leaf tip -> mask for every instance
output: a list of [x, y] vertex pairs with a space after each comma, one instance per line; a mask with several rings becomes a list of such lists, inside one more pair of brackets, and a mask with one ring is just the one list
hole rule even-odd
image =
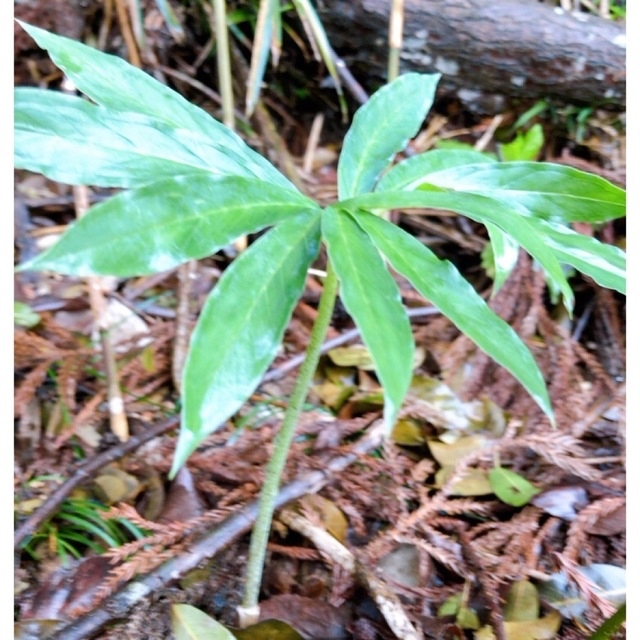
[[179, 433], [178, 442], [175, 451], [171, 469], [168, 475], [168, 480], [174, 480], [177, 474], [185, 464], [187, 460], [197, 447], [199, 443], [196, 440], [192, 432], [182, 427]]
[[35, 271], [39, 270], [37, 263], [38, 260], [37, 257], [26, 261], [14, 267], [15, 272]]

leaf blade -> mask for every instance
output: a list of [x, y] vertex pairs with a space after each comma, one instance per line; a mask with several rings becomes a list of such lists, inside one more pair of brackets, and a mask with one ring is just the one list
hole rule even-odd
[[386, 257], [394, 270], [406, 277], [418, 291], [428, 299], [481, 349], [512, 374], [522, 384], [553, 423], [553, 413], [543, 376], [530, 352], [512, 328], [491, 310], [485, 302], [450, 262], [441, 260], [419, 241], [391, 223], [365, 211], [359, 211], [355, 216], [358, 223], [367, 233], [376, 246]]
[[41, 47], [47, 50], [52, 60], [73, 82], [77, 88], [97, 103], [114, 111], [140, 113], [178, 128], [186, 129], [205, 138], [216, 141], [226, 149], [240, 156], [255, 173], [267, 181], [292, 190], [298, 190], [270, 162], [253, 150], [233, 131], [211, 117], [207, 113], [149, 75], [118, 57], [98, 51], [81, 43], [55, 34], [18, 20], [18, 22]]
[[88, 213], [72, 225], [60, 240], [47, 251], [21, 266], [20, 270], [35, 269], [50, 269], [62, 273], [82, 276], [93, 275], [110, 275], [126, 277], [168, 270], [190, 259], [199, 259], [212, 254], [241, 235], [252, 233], [305, 211], [320, 211], [315, 203], [302, 195], [262, 181], [240, 177], [217, 177], [202, 172], [168, 178], [122, 193], [92, 207]]
[[235, 636], [225, 627], [202, 611], [191, 605], [178, 603], [172, 604], [170, 614], [172, 630], [178, 640], [202, 640], [207, 637], [210, 640], [235, 640]]
[[492, 223], [486, 223], [486, 226], [490, 240], [493, 259], [493, 264], [495, 272], [494, 279], [494, 284], [492, 292], [492, 297], [496, 295], [508, 277], [515, 267], [518, 259], [519, 247], [513, 238]]
[[372, 190], [381, 173], [389, 164], [397, 152], [402, 150], [410, 139], [417, 133], [432, 104], [440, 74], [428, 75], [408, 72], [380, 89], [355, 113], [352, 125], [345, 138], [338, 165], [338, 192], [341, 200]]
[[100, 186], [130, 188], [151, 182], [160, 178], [198, 170], [207, 171], [215, 175], [242, 175], [248, 177], [258, 177], [241, 159], [214, 142], [141, 114], [114, 112], [75, 96], [33, 88], [19, 88], [15, 90], [14, 161], [16, 167], [39, 172], [54, 180], [70, 184], [88, 184]]
[[413, 188], [414, 183], [420, 184], [428, 175], [463, 165], [485, 163], [493, 163], [497, 161], [489, 156], [480, 152], [471, 150], [459, 150], [435, 149], [403, 160], [395, 165], [386, 173], [382, 177], [376, 187], [376, 191], [395, 191]]
[[583, 273], [591, 277], [601, 286], [615, 290], [626, 295], [626, 253], [616, 246], [603, 243], [592, 237], [574, 231], [566, 226], [537, 219], [529, 220], [534, 227], [542, 232], [549, 246], [555, 254], [559, 261], [569, 264]]
[[547, 272], [549, 276], [563, 294], [565, 305], [570, 312], [573, 307], [574, 296], [560, 265], [555, 255], [532, 226], [525, 209], [516, 202], [503, 201], [499, 198], [489, 197], [483, 194], [449, 191], [445, 192], [419, 191], [405, 191], [379, 192], [361, 195], [342, 203], [344, 207], [352, 211], [360, 209], [369, 210], [403, 208], [435, 208], [449, 210], [465, 215], [483, 224], [490, 222], [508, 234], [532, 255]]
[[387, 433], [391, 433], [395, 417], [409, 388], [412, 373], [414, 344], [409, 320], [401, 302], [398, 288], [371, 241], [349, 213], [329, 207], [323, 211], [322, 231], [334, 269], [340, 281], [340, 296], [346, 308], [360, 329], [363, 341], [370, 352], [384, 390], [385, 404], [384, 414]]
[[533, 485], [525, 478], [519, 474], [503, 467], [495, 467], [489, 470], [489, 480], [496, 496], [502, 501], [512, 506], [519, 507], [523, 506], [529, 502], [540, 490]]
[[[218, 428], [238, 410], [255, 389], [276, 354], [294, 307], [304, 287], [307, 269], [318, 253], [320, 237], [320, 211], [313, 211], [282, 222], [242, 253], [225, 272], [206, 302], [192, 337], [183, 375], [184, 397], [181, 428], [170, 477], [174, 476], [202, 440]], [[252, 286], [251, 295], [239, 296], [237, 291], [245, 291]], [[213, 345], [219, 346], [212, 354]]]
[[518, 161], [503, 163], [487, 163], [454, 167], [430, 174], [422, 180], [418, 179], [410, 188], [415, 188], [424, 183], [455, 191], [490, 195], [518, 203], [529, 211], [531, 215], [556, 222], [584, 222], [599, 223], [624, 216], [626, 212], [626, 192], [601, 177], [571, 167], [552, 163]]

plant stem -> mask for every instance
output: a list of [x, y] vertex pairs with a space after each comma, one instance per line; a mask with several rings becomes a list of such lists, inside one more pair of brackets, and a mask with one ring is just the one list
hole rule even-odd
[[392, 0], [389, 28], [389, 46], [388, 63], [387, 82], [391, 82], [396, 79], [399, 74], [399, 69], [400, 53], [402, 48], [404, 16], [404, 0]]
[[275, 502], [279, 488], [281, 478], [300, 413], [305, 400], [318, 363], [324, 338], [329, 327], [338, 290], [338, 280], [330, 264], [327, 264], [327, 274], [319, 304], [317, 317], [313, 327], [306, 353], [279, 432], [274, 440], [274, 451], [266, 467], [263, 487], [261, 492], [258, 516], [252, 533], [246, 575], [245, 593], [242, 606], [237, 608], [242, 628], [255, 623], [259, 614], [258, 599]]
[[223, 116], [223, 123], [232, 129], [235, 129], [235, 118], [233, 92], [231, 68], [226, 17], [226, 5], [225, 0], [214, 0], [213, 6], [214, 8], [215, 22], [214, 27], [216, 36], [218, 77], [220, 94], [222, 98]]

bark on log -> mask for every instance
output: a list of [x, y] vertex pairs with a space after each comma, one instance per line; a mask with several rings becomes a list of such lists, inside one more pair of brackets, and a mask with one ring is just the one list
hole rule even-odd
[[[439, 89], [456, 91], [463, 103], [473, 102], [476, 93], [528, 99], [548, 98], [567, 104], [609, 105], [616, 109], [625, 109], [626, 102], [625, 25], [585, 13], [567, 13], [534, 0], [501, 0], [489, 3], [484, 0], [405, 0], [404, 42], [401, 57], [401, 71], [439, 72], [443, 74]], [[358, 78], [373, 77], [383, 81], [386, 76], [390, 0], [323, 0], [318, 2], [318, 12], [334, 48]], [[488, 112], [501, 110], [500, 104], [484, 108]]]

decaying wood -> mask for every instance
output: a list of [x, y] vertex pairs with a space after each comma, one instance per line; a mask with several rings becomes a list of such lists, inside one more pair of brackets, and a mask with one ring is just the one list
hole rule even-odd
[[[403, 50], [400, 56], [400, 71], [439, 72], [443, 74], [439, 90], [455, 91], [463, 102], [484, 101], [476, 106], [479, 111], [498, 112], [504, 107], [500, 98], [486, 100], [488, 94], [528, 99], [550, 98], [566, 103], [608, 104], [623, 109], [626, 103], [625, 25], [585, 13], [571, 13], [531, 0], [501, 0], [497, 3], [488, 3], [483, 0], [406, 0]], [[324, 0], [318, 3], [319, 13], [334, 48], [358, 78], [385, 80], [387, 66], [389, 7], [389, 0]]]

